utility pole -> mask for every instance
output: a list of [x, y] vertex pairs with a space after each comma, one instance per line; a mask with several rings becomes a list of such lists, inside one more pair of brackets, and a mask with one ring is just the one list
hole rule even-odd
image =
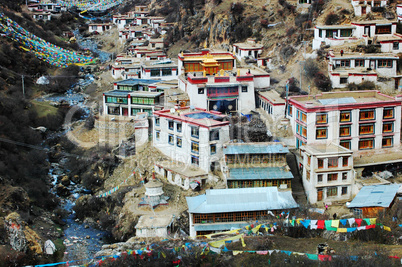
[[24, 81], [24, 75], [21, 76], [22, 80], [22, 88], [23, 96], [25, 99], [25, 94]]

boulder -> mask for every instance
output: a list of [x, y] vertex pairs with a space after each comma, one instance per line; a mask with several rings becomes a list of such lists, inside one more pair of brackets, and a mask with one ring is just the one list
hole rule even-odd
[[59, 184], [56, 189], [58, 195], [61, 196], [69, 196], [70, 194], [70, 192], [68, 188], [61, 184]]
[[61, 180], [61, 184], [65, 186], [69, 186], [70, 184], [70, 180], [68, 176], [64, 176]]

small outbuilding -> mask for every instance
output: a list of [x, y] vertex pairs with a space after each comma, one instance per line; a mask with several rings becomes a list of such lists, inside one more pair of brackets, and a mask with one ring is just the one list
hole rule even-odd
[[173, 215], [144, 215], [139, 218], [138, 224], [135, 226], [136, 232], [136, 236], [139, 237], [167, 237], [171, 233], [171, 229], [173, 220]]
[[400, 184], [387, 184], [383, 185], [376, 185], [364, 186], [359, 192], [353, 200], [348, 206], [348, 208], [353, 209], [354, 215], [362, 217], [376, 217], [379, 212], [384, 212], [391, 208], [395, 201], [397, 193], [400, 187]]

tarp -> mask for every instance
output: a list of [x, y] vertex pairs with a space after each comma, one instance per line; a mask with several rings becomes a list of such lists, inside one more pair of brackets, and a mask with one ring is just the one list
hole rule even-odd
[[44, 250], [46, 254], [53, 255], [56, 250], [57, 250], [55, 245], [51, 240], [47, 240], [44, 245]]

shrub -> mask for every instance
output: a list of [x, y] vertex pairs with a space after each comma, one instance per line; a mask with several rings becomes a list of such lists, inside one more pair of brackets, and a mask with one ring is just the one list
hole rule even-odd
[[294, 54], [295, 50], [292, 46], [283, 46], [281, 49], [280, 53], [283, 59], [286, 61]]
[[298, 14], [296, 18], [295, 19], [295, 24], [296, 26], [300, 26], [305, 22], [309, 20], [309, 14]]
[[268, 26], [269, 22], [267, 19], [261, 19], [260, 22], [261, 26], [266, 27]]
[[308, 58], [310, 59], [307, 59], [304, 65], [304, 70], [307, 76], [307, 77], [312, 78], [319, 72], [319, 68], [315, 60]]
[[331, 82], [329, 78], [321, 72], [319, 72], [315, 75], [314, 82], [318, 89], [325, 92], [330, 91], [332, 88]]
[[348, 84], [347, 88], [351, 91], [366, 90], [374, 90], [375, 88], [375, 83], [370, 81], [365, 81], [359, 84], [352, 83]]
[[238, 2], [237, 3], [233, 3], [231, 7], [231, 10], [232, 14], [239, 16], [243, 13], [244, 9], [244, 7], [242, 3]]
[[286, 34], [289, 38], [291, 36], [296, 32], [296, 28], [294, 27], [289, 27], [291, 28], [287, 29]]
[[380, 53], [380, 47], [372, 44], [365, 46], [364, 49], [365, 53]]
[[326, 16], [325, 23], [327, 25], [333, 25], [337, 24], [339, 20], [339, 16], [333, 12], [331, 12]]

